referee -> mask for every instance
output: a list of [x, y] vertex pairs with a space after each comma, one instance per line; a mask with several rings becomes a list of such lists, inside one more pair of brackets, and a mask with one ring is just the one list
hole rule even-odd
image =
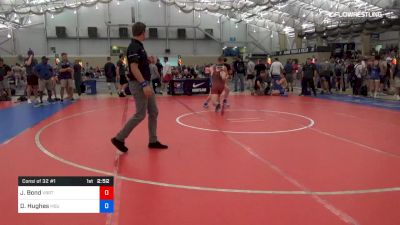
[[136, 126], [145, 119], [146, 111], [148, 112], [149, 116], [148, 122], [149, 134], [149, 142], [148, 147], [155, 149], [165, 149], [169, 147], [162, 144], [157, 140], [157, 124], [158, 110], [156, 102], [155, 94], [149, 84], [151, 76], [147, 54], [142, 43], [145, 39], [145, 35], [146, 25], [140, 22], [136, 22], [132, 28], [133, 38], [127, 50], [127, 54], [129, 69], [128, 77], [129, 79], [129, 88], [135, 100], [136, 106], [136, 112], [133, 117], [129, 119], [122, 129], [115, 137], [111, 139], [112, 144], [119, 150], [126, 153], [128, 149], [125, 145], [125, 140]]

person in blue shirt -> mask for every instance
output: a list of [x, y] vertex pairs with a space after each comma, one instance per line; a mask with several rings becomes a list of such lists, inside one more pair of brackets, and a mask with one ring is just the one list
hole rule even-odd
[[34, 68], [34, 72], [37, 76], [39, 80], [38, 79], [39, 87], [39, 92], [40, 104], [44, 104], [42, 98], [45, 90], [47, 91], [48, 99], [49, 104], [50, 103], [54, 101], [51, 99], [51, 95], [52, 95], [51, 91], [53, 87], [53, 82], [52, 78], [54, 74], [52, 66], [48, 64], [48, 60], [50, 59], [43, 55], [41, 63], [37, 64]]

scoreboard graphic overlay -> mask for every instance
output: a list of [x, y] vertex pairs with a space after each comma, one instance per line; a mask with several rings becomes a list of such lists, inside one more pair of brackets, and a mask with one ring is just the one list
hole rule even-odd
[[114, 209], [114, 182], [113, 177], [99, 177], [18, 177], [18, 213], [113, 213]]

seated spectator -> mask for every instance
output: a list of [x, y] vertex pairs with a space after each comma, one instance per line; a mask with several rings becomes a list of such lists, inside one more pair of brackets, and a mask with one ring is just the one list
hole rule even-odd
[[268, 78], [266, 72], [267, 71], [261, 71], [259, 77], [258, 75], [255, 81], [255, 87], [254, 85], [255, 94], [260, 96], [261, 95], [269, 95], [270, 93], [270, 81], [268, 84]]
[[285, 91], [287, 88], [287, 81], [284, 74], [281, 74], [279, 80], [275, 80], [274, 84], [273, 82], [272, 93], [270, 94], [275, 95], [287, 96], [287, 93]]

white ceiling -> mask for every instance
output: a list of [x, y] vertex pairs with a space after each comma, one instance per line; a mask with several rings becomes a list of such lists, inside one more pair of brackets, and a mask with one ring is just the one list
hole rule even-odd
[[[319, 27], [334, 27], [347, 22], [340, 19], [329, 17], [329, 13], [336, 12], [354, 12], [358, 11], [379, 12], [390, 18], [398, 18], [399, 14], [400, 0], [186, 0], [161, 0], [164, 4], [173, 5], [180, 8], [182, 12], [190, 13], [194, 10], [199, 11], [203, 11], [238, 22], [244, 23], [245, 22], [255, 26], [280, 32], [284, 32], [293, 34], [294, 30], [305, 31], [312, 31]], [[56, 13], [60, 12], [65, 8], [71, 9], [77, 7], [92, 7], [99, 1], [97, 0], [0, 0], [0, 23], [4, 24], [8, 26], [18, 27], [26, 25], [27, 21], [26, 17], [31, 14], [41, 14], [45, 12]], [[106, 3], [112, 0], [99, 0], [101, 2]], [[160, 0], [148, 0], [153, 2]]]

